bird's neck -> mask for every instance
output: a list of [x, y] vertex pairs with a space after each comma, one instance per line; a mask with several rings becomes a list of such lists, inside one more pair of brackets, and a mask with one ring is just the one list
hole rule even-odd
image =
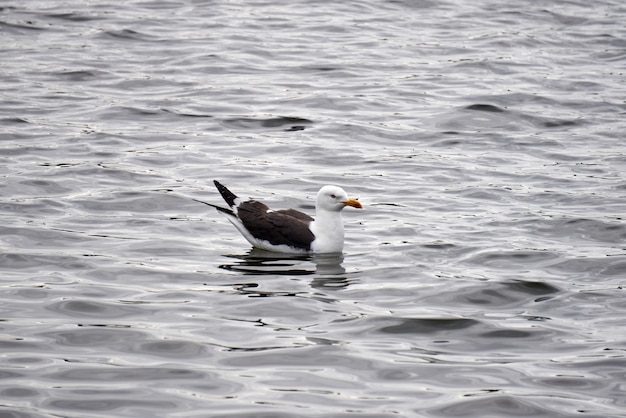
[[323, 252], [340, 252], [343, 250], [344, 234], [343, 224], [340, 212], [321, 211], [317, 211], [315, 219], [311, 225], [311, 229], [316, 238], [315, 246]]

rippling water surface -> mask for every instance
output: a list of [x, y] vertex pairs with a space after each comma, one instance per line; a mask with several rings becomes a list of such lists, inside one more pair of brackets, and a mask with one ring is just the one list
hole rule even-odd
[[[337, 2], [317, 1], [10, 1], [0, 4], [1, 60], [0, 71], [0, 272], [0, 417], [260, 417], [513, 417], [619, 417], [626, 411], [626, 208], [625, 101], [626, 6], [620, 1], [373, 1]], [[225, 219], [192, 199], [220, 202], [211, 180], [219, 179], [240, 195], [258, 198], [275, 207], [294, 207], [312, 213], [312, 200], [321, 184], [336, 183], [363, 202], [366, 209], [344, 211], [347, 239], [343, 256], [289, 257], [253, 251]]]

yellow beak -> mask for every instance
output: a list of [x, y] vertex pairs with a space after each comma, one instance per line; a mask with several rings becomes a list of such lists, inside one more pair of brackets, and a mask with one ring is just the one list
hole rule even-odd
[[347, 200], [349, 201], [343, 202], [344, 206], [350, 206], [352, 207], [361, 209], [362, 207], [362, 205], [358, 200], [352, 199]]

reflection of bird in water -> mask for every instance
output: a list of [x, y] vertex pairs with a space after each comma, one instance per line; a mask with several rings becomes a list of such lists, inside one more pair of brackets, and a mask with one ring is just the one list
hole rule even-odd
[[348, 278], [346, 276], [346, 271], [342, 264], [343, 262], [343, 255], [325, 254], [314, 255], [313, 260], [316, 265], [316, 275], [311, 284], [312, 287], [322, 290], [336, 290], [347, 287], [349, 284]]
[[234, 263], [219, 265], [222, 269], [239, 272], [251, 275], [270, 275], [272, 274], [293, 276], [314, 274], [316, 270], [311, 264], [312, 259], [309, 255], [281, 254], [253, 248], [248, 253], [239, 255], [229, 255], [228, 257], [238, 260]]
[[338, 275], [345, 274], [345, 269], [342, 264], [344, 259], [343, 255], [339, 254], [321, 254], [311, 257], [316, 266], [316, 273], [322, 275]]
[[343, 250], [344, 238], [344, 230], [340, 211], [347, 206], [362, 208], [361, 203], [357, 200], [349, 198], [344, 190], [336, 186], [323, 186], [318, 193], [316, 201], [316, 219], [294, 209], [282, 210], [271, 210], [263, 203], [253, 200], [243, 201], [224, 186], [218, 182], [214, 181], [217, 188], [230, 208], [225, 208], [204, 202], [198, 201], [213, 207], [225, 215], [228, 219], [254, 247], [275, 252], [300, 254], [307, 253], [339, 253]]
[[265, 275], [298, 276], [314, 276], [311, 286], [319, 289], [334, 290], [346, 287], [350, 284], [345, 269], [342, 264], [344, 257], [340, 254], [298, 255], [279, 254], [257, 249], [253, 249], [245, 254], [227, 256], [237, 261], [220, 265], [220, 268], [248, 275], [258, 276]]

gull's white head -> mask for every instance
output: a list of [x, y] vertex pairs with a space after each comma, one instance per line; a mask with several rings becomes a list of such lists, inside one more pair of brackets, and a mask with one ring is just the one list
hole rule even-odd
[[338, 212], [348, 205], [356, 208], [362, 208], [361, 204], [358, 200], [349, 198], [346, 192], [341, 187], [327, 185], [327, 186], [322, 187], [318, 193], [316, 201], [316, 207], [318, 210], [322, 210]]

